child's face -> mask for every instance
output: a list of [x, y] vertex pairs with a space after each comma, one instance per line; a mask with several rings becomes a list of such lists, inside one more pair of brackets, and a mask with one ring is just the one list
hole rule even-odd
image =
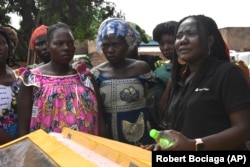
[[54, 62], [62, 64], [70, 63], [74, 56], [75, 49], [74, 40], [72, 33], [68, 30], [64, 28], [60, 28], [56, 30], [55, 31], [52, 37], [51, 41], [48, 46], [51, 57], [51, 60], [52, 58]]

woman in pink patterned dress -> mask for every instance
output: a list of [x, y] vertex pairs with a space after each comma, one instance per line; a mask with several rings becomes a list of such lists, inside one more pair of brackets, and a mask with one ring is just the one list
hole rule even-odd
[[103, 136], [104, 132], [101, 128], [104, 128], [103, 123], [103, 119], [98, 101], [99, 97], [98, 89], [95, 89], [95, 85], [92, 81], [91, 75], [86, 68], [85, 64], [82, 62], [78, 63], [77, 67], [73, 68], [70, 62], [73, 58], [75, 50], [74, 39], [70, 29], [65, 23], [58, 23], [48, 27], [47, 38], [47, 44], [51, 57], [51, 61], [48, 63], [31, 70], [23, 69], [19, 69], [23, 83], [18, 98], [19, 105], [18, 106], [18, 114], [20, 114], [18, 121], [18, 134], [21, 136], [41, 128], [47, 132], [58, 132], [60, 133], [63, 127], [68, 127], [83, 132]]

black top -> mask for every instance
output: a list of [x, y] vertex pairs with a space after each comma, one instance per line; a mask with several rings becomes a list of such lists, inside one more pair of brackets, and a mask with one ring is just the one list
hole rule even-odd
[[[172, 122], [172, 128], [181, 132], [190, 139], [199, 138], [220, 132], [226, 129], [231, 127], [231, 123], [229, 117], [229, 113], [235, 109], [250, 106], [250, 88], [241, 70], [236, 66], [231, 63], [227, 62], [221, 63], [217, 61], [212, 63], [209, 69], [202, 80], [186, 100], [187, 101], [183, 102], [183, 96], [188, 89], [190, 89], [190, 85], [184, 85], [184, 81], [178, 83], [178, 90], [172, 100], [169, 106], [169, 117]], [[174, 122], [174, 117], [176, 119]]]

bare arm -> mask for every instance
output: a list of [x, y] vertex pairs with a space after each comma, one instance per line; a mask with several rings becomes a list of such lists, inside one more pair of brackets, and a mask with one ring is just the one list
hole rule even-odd
[[250, 121], [249, 123], [250, 117], [250, 108], [245, 108], [247, 109], [243, 109], [233, 112], [231, 112], [230, 116], [229, 114], [232, 125], [232, 127], [217, 134], [212, 135], [204, 138], [205, 148], [206, 150], [225, 149], [232, 149], [246, 142], [248, 139], [250, 135]]
[[17, 98], [18, 102], [17, 108], [18, 120], [17, 124], [18, 128], [18, 137], [20, 137], [29, 133], [31, 116], [32, 112], [32, 108], [33, 104], [32, 97], [33, 87], [31, 86], [28, 87], [23, 84], [22, 83], [20, 90], [20, 91]]
[[138, 68], [137, 70], [136, 68], [136, 72], [138, 70], [139, 73], [140, 71], [142, 75], [143, 74], [150, 72], [151, 70], [150, 66], [145, 62], [143, 61], [138, 61], [136, 64], [136, 65]]
[[89, 71], [87, 71], [87, 74], [90, 80], [94, 87], [95, 93], [97, 99], [98, 111], [98, 122], [99, 122], [98, 126], [99, 132], [99, 136], [106, 137], [107, 137], [105, 125], [105, 123], [103, 109], [99, 88], [92, 73]]
[[105, 121], [104, 120], [103, 109], [101, 99], [99, 88], [95, 80], [95, 78], [94, 76], [86, 66], [85, 62], [82, 60], [79, 61], [72, 64], [73, 69], [74, 69], [78, 72], [85, 72], [85, 73], [88, 77], [92, 84], [93, 85], [95, 94], [97, 99], [98, 115], [98, 124], [99, 136], [106, 137]]
[[[203, 150], [231, 150], [236, 148], [240, 146], [246, 142], [249, 139], [250, 135], [249, 130], [250, 132], [250, 108], [245, 108], [247, 109], [242, 109], [237, 111], [230, 114], [230, 118], [233, 126], [219, 133], [204, 137], [201, 139], [203, 140], [205, 145]], [[193, 139], [189, 139], [185, 136], [179, 132], [172, 130], [168, 130], [168, 132], [174, 136], [175, 140], [175, 144], [171, 147], [166, 150], [195, 150], [195, 140]], [[150, 144], [152, 145], [148, 145], [140, 146], [143, 148], [149, 150], [162, 150], [159, 146], [155, 144]]]
[[[205, 146], [204, 145], [204, 150], [225, 150], [234, 149], [238, 147], [243, 144], [249, 139], [250, 135], [249, 130], [250, 132], [250, 108], [245, 108], [247, 109], [241, 109], [233, 112], [229, 115], [231, 120], [232, 125], [233, 126], [221, 132], [208, 136], [201, 138], [204, 142]], [[195, 140], [186, 138], [185, 136], [178, 132], [170, 129], [172, 136], [173, 134], [176, 139], [176, 144], [168, 150], [195, 150]]]

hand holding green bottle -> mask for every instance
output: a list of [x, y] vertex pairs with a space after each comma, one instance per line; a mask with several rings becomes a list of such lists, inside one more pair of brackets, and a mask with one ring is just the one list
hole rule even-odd
[[166, 149], [172, 146], [173, 144], [174, 146], [174, 137], [166, 131], [159, 131], [155, 129], [153, 129], [150, 131], [150, 135], [154, 140], [155, 138], [156, 143], [163, 149]]

